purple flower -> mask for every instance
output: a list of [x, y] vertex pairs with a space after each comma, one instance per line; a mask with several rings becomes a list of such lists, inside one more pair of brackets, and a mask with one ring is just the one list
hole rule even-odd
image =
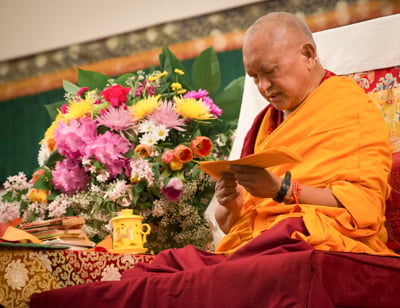
[[163, 186], [161, 190], [164, 196], [171, 201], [176, 202], [178, 201], [181, 196], [183, 192], [183, 185], [182, 181], [178, 178], [174, 177], [175, 178], [171, 178], [166, 186]]
[[66, 194], [71, 195], [79, 191], [86, 190], [87, 186], [90, 181], [90, 176], [79, 166], [79, 161], [67, 158], [62, 161], [58, 161], [53, 172], [52, 171], [53, 179], [52, 181], [55, 188], [61, 190], [61, 192]]

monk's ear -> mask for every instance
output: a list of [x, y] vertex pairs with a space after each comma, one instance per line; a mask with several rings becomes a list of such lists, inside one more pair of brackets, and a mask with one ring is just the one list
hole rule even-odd
[[310, 64], [314, 64], [317, 59], [316, 49], [315, 48], [312, 44], [308, 43], [301, 45], [301, 52], [302, 54]]
[[301, 46], [301, 52], [306, 58], [313, 59], [317, 57], [316, 53], [316, 49], [315, 48], [312, 44], [308, 43], [306, 43]]

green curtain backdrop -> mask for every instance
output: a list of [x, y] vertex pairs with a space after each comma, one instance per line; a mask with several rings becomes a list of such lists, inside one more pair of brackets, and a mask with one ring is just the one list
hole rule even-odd
[[[38, 167], [37, 157], [40, 146], [39, 143], [51, 122], [45, 106], [62, 100], [64, 95], [64, 89], [57, 89], [25, 97], [13, 99], [8, 101], [0, 102], [0, 184], [4, 182], [8, 176], [14, 175], [21, 171], [25, 173], [29, 178], [34, 170]], [[221, 89], [228, 85], [231, 80], [244, 75], [241, 49], [216, 54], [220, 62], [221, 72]], [[182, 61], [188, 74], [190, 74], [193, 61], [191, 58], [190, 60]]]

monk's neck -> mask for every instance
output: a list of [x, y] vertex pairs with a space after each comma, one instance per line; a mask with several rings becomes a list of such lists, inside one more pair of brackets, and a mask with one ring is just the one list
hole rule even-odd
[[310, 84], [311, 84], [310, 90], [309, 91], [306, 97], [298, 104], [297, 104], [295, 108], [289, 110], [283, 110], [283, 120], [284, 120], [299, 106], [305, 101], [312, 92], [320, 86], [320, 85], [326, 78], [327, 71], [321, 66], [318, 67], [318, 71], [319, 72], [315, 73], [315, 76]]

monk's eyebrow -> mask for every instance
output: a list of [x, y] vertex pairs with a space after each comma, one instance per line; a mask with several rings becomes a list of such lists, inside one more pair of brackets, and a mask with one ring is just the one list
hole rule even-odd
[[268, 73], [273, 71], [276, 67], [276, 65], [272, 65], [260, 64], [258, 67], [260, 71]]

